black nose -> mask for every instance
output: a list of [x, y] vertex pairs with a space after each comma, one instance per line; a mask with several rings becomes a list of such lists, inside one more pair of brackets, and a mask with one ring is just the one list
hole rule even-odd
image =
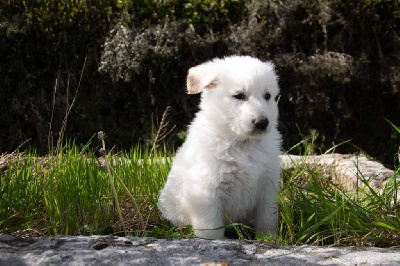
[[254, 127], [259, 130], [265, 130], [267, 127], [269, 123], [269, 120], [266, 118], [260, 118], [262, 119], [258, 119], [254, 120]]

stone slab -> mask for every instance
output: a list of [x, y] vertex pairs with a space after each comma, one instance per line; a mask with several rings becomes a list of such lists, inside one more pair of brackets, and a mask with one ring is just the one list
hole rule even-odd
[[342, 265], [400, 265], [400, 249], [393, 248], [389, 249], [358, 247], [345, 247], [325, 248], [310, 246], [289, 246], [285, 247], [272, 245], [260, 241], [230, 240], [174, 239], [164, 239], [106, 236], [55, 236], [36, 238], [18, 238], [8, 235], [0, 235], [0, 265], [10, 266], [35, 265], [210, 265]]

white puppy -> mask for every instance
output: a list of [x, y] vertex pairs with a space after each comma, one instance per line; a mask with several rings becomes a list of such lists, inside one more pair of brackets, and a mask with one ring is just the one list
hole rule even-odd
[[159, 200], [159, 207], [164, 217], [180, 228], [191, 223], [198, 237], [215, 239], [224, 237], [224, 229], [220, 229], [230, 221], [252, 223], [259, 233], [276, 235], [278, 218], [276, 193], [279, 193], [280, 175], [280, 153], [281, 137], [277, 129], [278, 109], [275, 99], [279, 91], [276, 75], [272, 63], [245, 56], [232, 56], [221, 59], [215, 59], [190, 69], [187, 79], [188, 94], [202, 93], [200, 109], [189, 128], [185, 143], [178, 151], [165, 186], [161, 192]]

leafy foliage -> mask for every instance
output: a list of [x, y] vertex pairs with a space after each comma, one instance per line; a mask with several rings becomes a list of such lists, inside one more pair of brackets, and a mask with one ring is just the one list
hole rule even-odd
[[[249, 54], [265, 60], [273, 60], [279, 75], [282, 94], [280, 103], [281, 117], [281, 130], [284, 134], [284, 147], [290, 147], [300, 141], [302, 135], [311, 128], [319, 131], [321, 148], [352, 138], [355, 148], [341, 148], [342, 153], [360, 149], [390, 164], [399, 137], [395, 135], [389, 138], [391, 129], [384, 120], [400, 121], [399, 60], [398, 56], [400, 15], [397, 1], [364, 0], [360, 1], [288, 1], [214, 0], [144, 1], [110, 0], [18, 1], [1, 2], [0, 15], [0, 73], [2, 77], [0, 81], [0, 150], [11, 151], [27, 139], [32, 139], [27, 144], [39, 148], [39, 153], [47, 152], [48, 137], [57, 137], [68, 105], [78, 89], [78, 97], [68, 121], [67, 134], [83, 144], [95, 132], [103, 128], [121, 148], [127, 149], [138, 140], [147, 141], [155, 117], [160, 117], [167, 106], [171, 106], [171, 123], [176, 125], [176, 133], [185, 130], [196, 109], [198, 97], [185, 97], [185, 76], [189, 67], [214, 57], [232, 54]], [[180, 142], [172, 134], [168, 141], [172, 147]], [[82, 80], [80, 77], [86, 59]]]

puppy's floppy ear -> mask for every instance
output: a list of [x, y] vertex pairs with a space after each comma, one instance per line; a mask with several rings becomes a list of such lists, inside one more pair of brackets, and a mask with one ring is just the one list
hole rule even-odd
[[188, 94], [195, 94], [200, 93], [203, 89], [216, 87], [218, 84], [217, 82], [216, 71], [213, 71], [213, 67], [209, 64], [205, 64], [190, 68], [189, 71], [187, 78], [187, 90]]

